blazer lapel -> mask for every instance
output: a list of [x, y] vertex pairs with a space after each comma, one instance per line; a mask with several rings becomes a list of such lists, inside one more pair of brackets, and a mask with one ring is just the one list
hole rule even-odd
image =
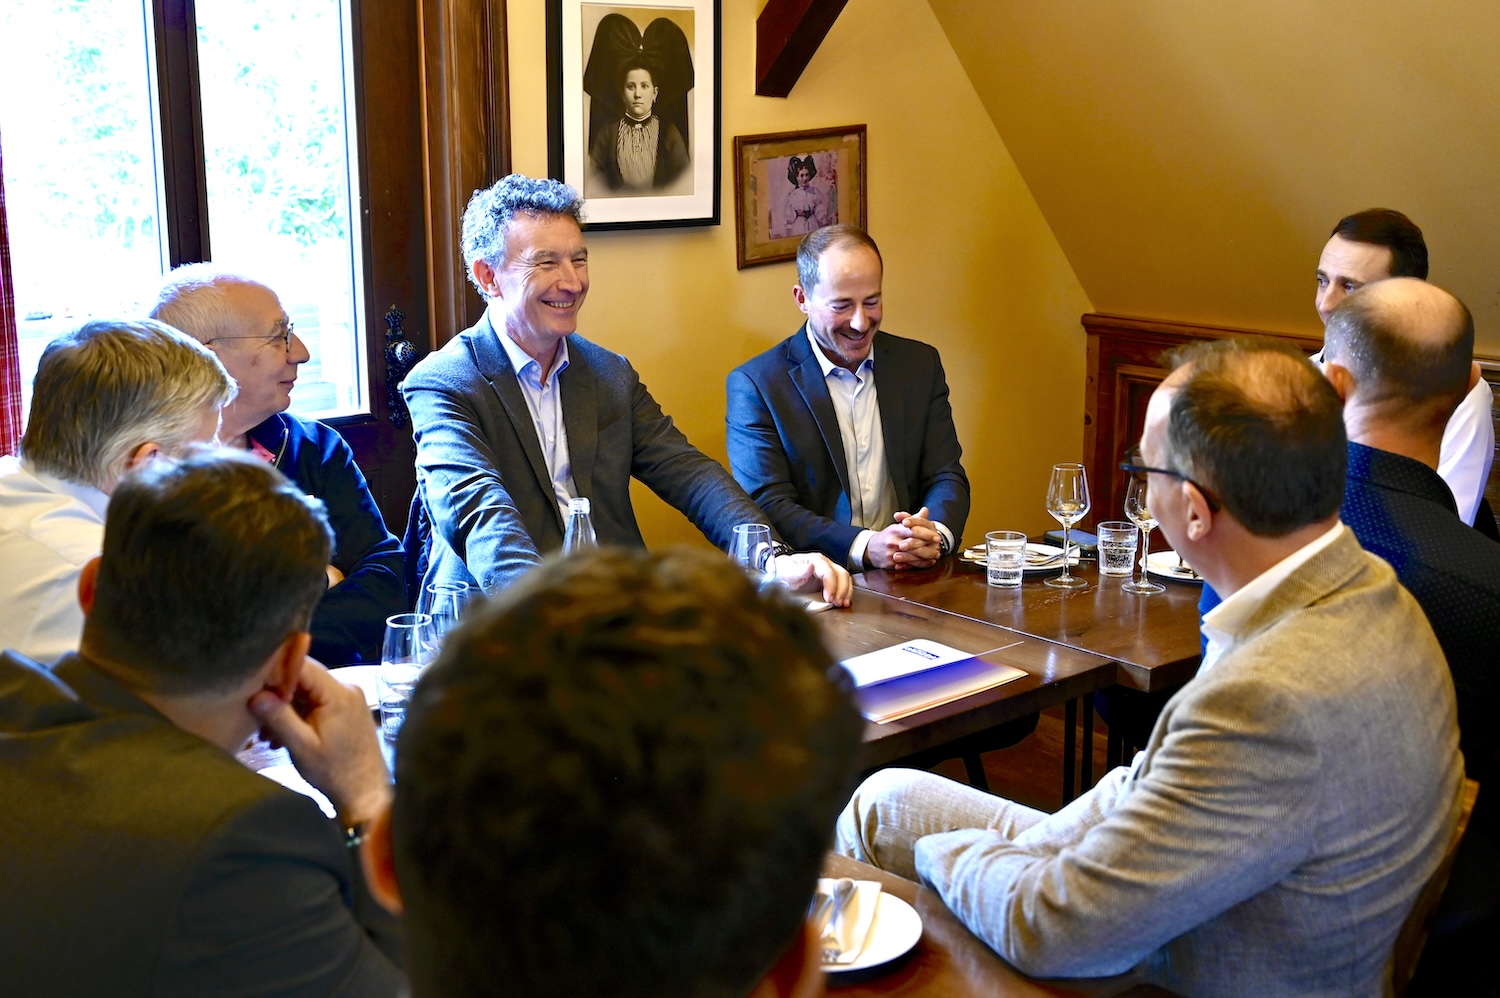
[[597, 399], [594, 376], [575, 340], [569, 343], [569, 367], [558, 377], [563, 407], [563, 420], [568, 439], [568, 451], [575, 486], [580, 496], [593, 496], [592, 479], [598, 448], [598, 430]]
[[[494, 391], [512, 426], [542, 494], [550, 497], [553, 493], [551, 478], [546, 466], [531, 413], [516, 378], [516, 373], [505, 350], [501, 347], [487, 313], [467, 335], [470, 348], [476, 366]], [[555, 503], [548, 503], [560, 524], [560, 516]]]
[[873, 343], [874, 373], [885, 451], [887, 470], [896, 491], [899, 509], [916, 512], [915, 504], [920, 499], [909, 494], [908, 484], [912, 479], [908, 472], [908, 462], [915, 457], [907, 453], [903, 445], [903, 434], [910, 424], [908, 414], [908, 399], [902, 388], [901, 372], [897, 370], [896, 362], [890, 358], [890, 341], [883, 333], [877, 332]]
[[851, 481], [837, 418], [822, 369], [812, 351], [805, 324], [792, 339], [787, 352], [790, 377], [812, 413], [817, 427], [832, 458], [845, 494], [852, 495]]

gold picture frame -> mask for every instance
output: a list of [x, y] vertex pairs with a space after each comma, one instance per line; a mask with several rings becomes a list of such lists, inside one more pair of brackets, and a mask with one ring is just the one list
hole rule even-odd
[[736, 244], [738, 269], [793, 259], [802, 236], [813, 229], [838, 222], [866, 227], [866, 125], [856, 125], [740, 136], [734, 138], [735, 174]]

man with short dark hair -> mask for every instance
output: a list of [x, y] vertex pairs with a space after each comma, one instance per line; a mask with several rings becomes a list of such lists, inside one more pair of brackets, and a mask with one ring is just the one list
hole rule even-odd
[[1201, 671], [1167, 703], [1141, 754], [1051, 816], [924, 773], [884, 770], [859, 788], [838, 824], [841, 851], [930, 883], [966, 924], [1021, 970], [1043, 976], [1102, 976], [1131, 970], [1177, 993], [1200, 995], [1381, 995], [1388, 989], [1394, 941], [1419, 892], [1442, 859], [1458, 817], [1462, 775], [1452, 686], [1440, 648], [1421, 610], [1385, 563], [1364, 551], [1337, 519], [1344, 481], [1345, 442], [1339, 397], [1314, 366], [1294, 352], [1257, 342], [1196, 343], [1150, 399], [1140, 450], [1152, 510], [1173, 547], [1227, 598], [1203, 620], [1210, 647]]
[[[320, 506], [261, 461], [220, 451], [140, 471], [119, 484], [110, 501], [101, 554], [82, 570], [78, 595], [87, 617], [78, 654], [65, 656], [50, 673], [14, 652], [0, 656], [0, 818], [5, 905], [0, 915], [0, 960], [8, 993], [53, 996], [118, 994], [393, 995], [402, 987], [393, 922], [365, 892], [346, 844], [390, 800], [389, 777], [364, 697], [307, 660], [308, 622], [324, 586], [331, 536]], [[233, 755], [260, 728], [286, 746], [300, 771], [337, 809], [338, 821], [328, 820], [313, 801], [248, 770]]]
[[280, 470], [308, 494], [322, 500], [335, 535], [333, 557], [326, 569], [328, 585], [311, 622], [312, 656], [332, 665], [379, 661], [386, 617], [408, 608], [401, 542], [388, 530], [349, 445], [332, 426], [287, 412], [299, 369], [311, 356], [276, 294], [262, 283], [208, 263], [193, 263], [172, 270], [159, 290], [152, 316], [180, 328], [212, 350], [238, 384], [238, 397], [224, 411], [221, 441], [227, 446], [246, 450]]
[[80, 568], [99, 552], [105, 510], [112, 492], [127, 472], [182, 453], [192, 443], [212, 440], [218, 430], [220, 409], [235, 398], [235, 385], [210, 352], [176, 330], [155, 321], [96, 320], [58, 337], [47, 346], [38, 366], [28, 424], [18, 457], [0, 457], [0, 608], [0, 649], [10, 648], [46, 664], [77, 648], [83, 620], [76, 593]]
[[[403, 383], [417, 446], [416, 536], [425, 537], [425, 583], [466, 582], [494, 595], [539, 563], [543, 554], [561, 548], [571, 498], [588, 498], [599, 543], [643, 547], [629, 492], [633, 476], [682, 513], [717, 547], [729, 549], [735, 524], [765, 522], [763, 513], [718, 463], [696, 449], [658, 406], [627, 359], [577, 335], [578, 313], [589, 291], [588, 252], [581, 233], [583, 201], [564, 183], [512, 174], [474, 196], [465, 212], [461, 245], [471, 280], [489, 305], [480, 322], [422, 360]], [[848, 573], [819, 554], [795, 554], [777, 538], [781, 554], [774, 569], [793, 588], [820, 582], [826, 601], [847, 606], [852, 586]]]
[[971, 501], [940, 357], [932, 346], [881, 331], [883, 262], [873, 238], [855, 226], [837, 225], [814, 230], [801, 240], [797, 255], [799, 279], [792, 292], [807, 321], [793, 336], [735, 369], [727, 379], [727, 443], [731, 472], [791, 544], [819, 551], [852, 570], [926, 568], [953, 549], [964, 529]]
[[759, 591], [746, 574], [713, 553], [680, 549], [659, 555], [614, 548], [548, 561], [481, 609], [451, 638], [416, 690], [397, 748], [397, 795], [390, 818], [375, 822], [364, 851], [374, 882], [393, 906], [404, 905], [413, 993], [418, 996], [804, 996], [822, 993], [818, 932], [804, 920], [839, 806], [848, 795], [863, 724], [808, 615], [785, 597]]
[[[1428, 278], [1428, 251], [1420, 229], [1403, 214], [1394, 210], [1373, 208], [1347, 216], [1335, 226], [1318, 262], [1316, 307], [1325, 325], [1336, 307], [1349, 294], [1368, 283], [1392, 277]], [[1460, 516], [1469, 524], [1475, 524], [1493, 460], [1495, 445], [1491, 390], [1471, 355], [1466, 382], [1467, 393], [1448, 420], [1443, 436], [1437, 472], [1454, 494]]]

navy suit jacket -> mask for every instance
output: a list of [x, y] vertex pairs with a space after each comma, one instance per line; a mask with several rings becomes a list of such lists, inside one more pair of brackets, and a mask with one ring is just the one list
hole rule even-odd
[[[861, 528], [851, 524], [850, 474], [833, 402], [804, 326], [795, 335], [733, 370], [727, 379], [727, 452], [733, 475], [770, 518], [773, 527], [797, 550], [816, 550], [843, 565]], [[924, 506], [960, 540], [971, 503], [942, 363], [935, 348], [921, 342], [878, 331], [873, 344], [874, 367], [886, 457], [900, 509], [913, 512]]]
[[[417, 448], [418, 514], [430, 522], [425, 582], [476, 581], [488, 595], [502, 589], [539, 562], [541, 554], [561, 549], [565, 527], [532, 418], [513, 368], [487, 316], [418, 364], [401, 386], [412, 417]], [[728, 549], [735, 523], [764, 521], [764, 515], [718, 463], [696, 449], [664, 414], [626, 359], [573, 334], [567, 338], [570, 363], [558, 378], [576, 493], [591, 500], [594, 526], [601, 545], [644, 546], [630, 500], [629, 483], [633, 476], [686, 516], [718, 547]]]

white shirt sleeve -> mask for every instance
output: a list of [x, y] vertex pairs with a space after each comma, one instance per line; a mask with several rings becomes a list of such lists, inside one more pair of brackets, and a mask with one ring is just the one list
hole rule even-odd
[[1492, 410], [1493, 396], [1488, 383], [1482, 376], [1460, 403], [1447, 425], [1441, 443], [1438, 473], [1453, 492], [1459, 514], [1468, 524], [1473, 525], [1489, 475], [1495, 454], [1495, 440]]

